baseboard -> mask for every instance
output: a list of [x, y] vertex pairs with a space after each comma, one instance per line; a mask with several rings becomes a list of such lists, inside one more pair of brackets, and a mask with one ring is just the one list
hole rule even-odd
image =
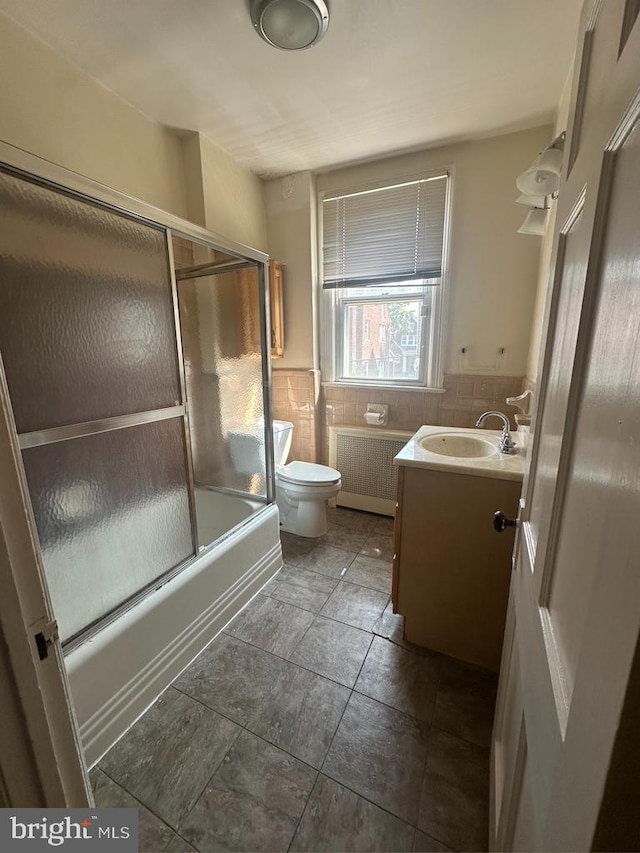
[[352, 493], [341, 491], [338, 495], [336, 501], [337, 505], [389, 516], [394, 517], [395, 515], [396, 501], [383, 499], [360, 494]]

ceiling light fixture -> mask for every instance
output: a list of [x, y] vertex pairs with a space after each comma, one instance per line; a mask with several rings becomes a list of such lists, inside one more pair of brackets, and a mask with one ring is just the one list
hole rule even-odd
[[324, 0], [251, 0], [250, 14], [253, 25], [260, 36], [272, 46], [285, 50], [301, 50], [314, 46], [324, 35], [329, 25], [329, 10]]

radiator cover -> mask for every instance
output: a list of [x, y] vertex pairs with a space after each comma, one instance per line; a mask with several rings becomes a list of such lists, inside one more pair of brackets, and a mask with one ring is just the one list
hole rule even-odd
[[329, 431], [329, 465], [340, 471], [342, 479], [342, 489], [335, 500], [338, 505], [394, 516], [396, 501], [397, 469], [392, 460], [412, 436], [412, 432], [394, 431], [375, 428], [331, 427]]

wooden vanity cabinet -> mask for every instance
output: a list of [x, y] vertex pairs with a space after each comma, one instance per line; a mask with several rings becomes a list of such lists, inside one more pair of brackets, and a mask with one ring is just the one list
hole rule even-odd
[[394, 611], [404, 616], [404, 636], [407, 641], [496, 671], [499, 669], [509, 589], [514, 531], [512, 527], [499, 534], [493, 529], [492, 517], [496, 509], [516, 518], [522, 481], [490, 478], [400, 465], [398, 475], [398, 498], [395, 523], [392, 596]]

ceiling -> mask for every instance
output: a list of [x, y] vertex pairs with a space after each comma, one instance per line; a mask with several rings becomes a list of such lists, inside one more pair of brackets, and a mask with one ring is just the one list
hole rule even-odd
[[0, 10], [92, 77], [149, 116], [172, 128], [201, 131], [245, 167], [264, 177], [322, 168], [395, 152], [502, 133], [552, 121], [574, 51], [581, 0], [328, 0], [331, 16], [327, 36], [312, 49], [296, 52], [278, 51], [261, 40], [253, 30], [245, 0], [0, 0]]

